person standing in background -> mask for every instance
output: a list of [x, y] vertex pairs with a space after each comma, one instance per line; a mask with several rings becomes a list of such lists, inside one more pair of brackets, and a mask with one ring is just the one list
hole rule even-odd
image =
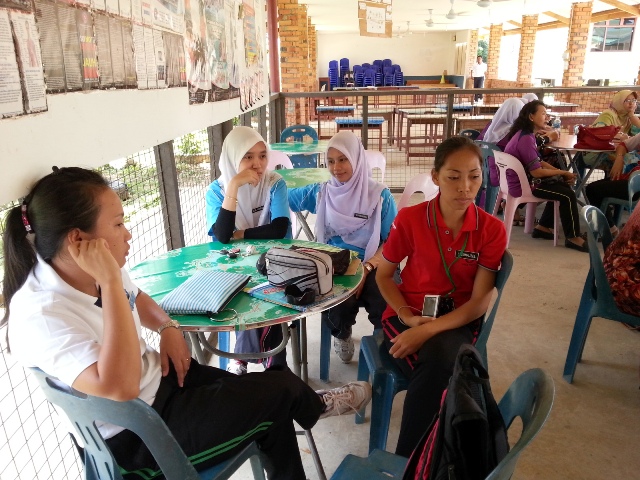
[[[483, 62], [482, 56], [477, 56], [477, 62], [473, 66], [471, 70], [471, 77], [472, 75], [474, 85], [473, 86], [474, 89], [479, 89], [483, 88], [484, 84], [485, 75], [487, 68], [487, 64]], [[484, 95], [480, 94], [474, 94], [474, 103], [482, 99]]]

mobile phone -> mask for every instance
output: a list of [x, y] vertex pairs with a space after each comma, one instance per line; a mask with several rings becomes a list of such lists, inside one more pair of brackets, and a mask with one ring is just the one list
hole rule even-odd
[[424, 317], [436, 317], [440, 298], [440, 295], [425, 295], [423, 304], [422, 315]]

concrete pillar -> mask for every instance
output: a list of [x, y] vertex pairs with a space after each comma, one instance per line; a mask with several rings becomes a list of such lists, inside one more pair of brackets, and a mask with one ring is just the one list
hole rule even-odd
[[503, 34], [503, 24], [493, 25], [490, 26], [489, 47], [487, 62], [487, 71], [486, 76], [487, 84], [489, 79], [498, 79], [498, 70], [500, 57], [501, 41]]
[[571, 17], [570, 21], [566, 52], [568, 56], [566, 64], [567, 67], [563, 73], [562, 86], [567, 87], [582, 86], [585, 57], [588, 45], [589, 28], [593, 5], [591, 1], [572, 3]]
[[522, 17], [521, 38], [518, 62], [517, 82], [524, 84], [532, 84], [532, 69], [534, 56], [536, 36], [538, 27], [538, 14], [534, 15], [525, 15]]

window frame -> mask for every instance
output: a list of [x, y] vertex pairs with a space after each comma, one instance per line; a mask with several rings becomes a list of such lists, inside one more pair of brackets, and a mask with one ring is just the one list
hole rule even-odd
[[[589, 52], [598, 53], [623, 52], [631, 52], [633, 49], [634, 36], [638, 21], [638, 17], [622, 17], [594, 23], [591, 33]], [[607, 49], [607, 43], [608, 33], [609, 33], [621, 29], [631, 29], [631, 35], [628, 44], [628, 48], [622, 49]], [[597, 29], [603, 29], [602, 41], [599, 43], [600, 47], [599, 50], [594, 43], [594, 34]], [[616, 42], [616, 45], [625, 45], [625, 42], [621, 44]], [[618, 22], [613, 24], [612, 22]]]

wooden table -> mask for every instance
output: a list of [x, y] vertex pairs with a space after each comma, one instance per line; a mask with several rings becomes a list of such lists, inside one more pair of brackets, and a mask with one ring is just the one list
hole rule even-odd
[[465, 116], [455, 117], [456, 124], [455, 131], [458, 133], [463, 130], [468, 129], [472, 129], [481, 132], [486, 126], [493, 118], [493, 115], [476, 115], [474, 116]]
[[[338, 132], [342, 130], [349, 130], [353, 131], [357, 129], [361, 130], [363, 125], [363, 117], [341, 117], [335, 119]], [[378, 130], [379, 134], [379, 151], [382, 151], [382, 127], [385, 121], [384, 117], [368, 117], [368, 129]]]
[[[399, 137], [399, 148], [402, 148], [404, 138], [404, 147], [406, 150], [406, 164], [409, 165], [410, 157], [422, 157], [433, 156], [435, 152], [411, 152], [412, 148], [418, 147], [419, 148], [436, 147], [444, 140], [447, 117], [443, 115], [435, 114], [426, 114], [422, 115], [410, 114], [401, 114], [401, 116], [406, 122], [406, 135]], [[411, 127], [415, 125], [425, 125], [425, 130], [424, 135], [419, 136], [423, 141], [420, 143], [411, 143]]]
[[335, 119], [337, 115], [344, 116], [353, 116], [355, 110], [355, 106], [335, 105], [318, 105], [316, 108], [318, 138], [321, 140], [327, 138], [331, 138], [331, 135], [327, 135], [323, 136], [321, 133], [321, 120], [330, 120]]

